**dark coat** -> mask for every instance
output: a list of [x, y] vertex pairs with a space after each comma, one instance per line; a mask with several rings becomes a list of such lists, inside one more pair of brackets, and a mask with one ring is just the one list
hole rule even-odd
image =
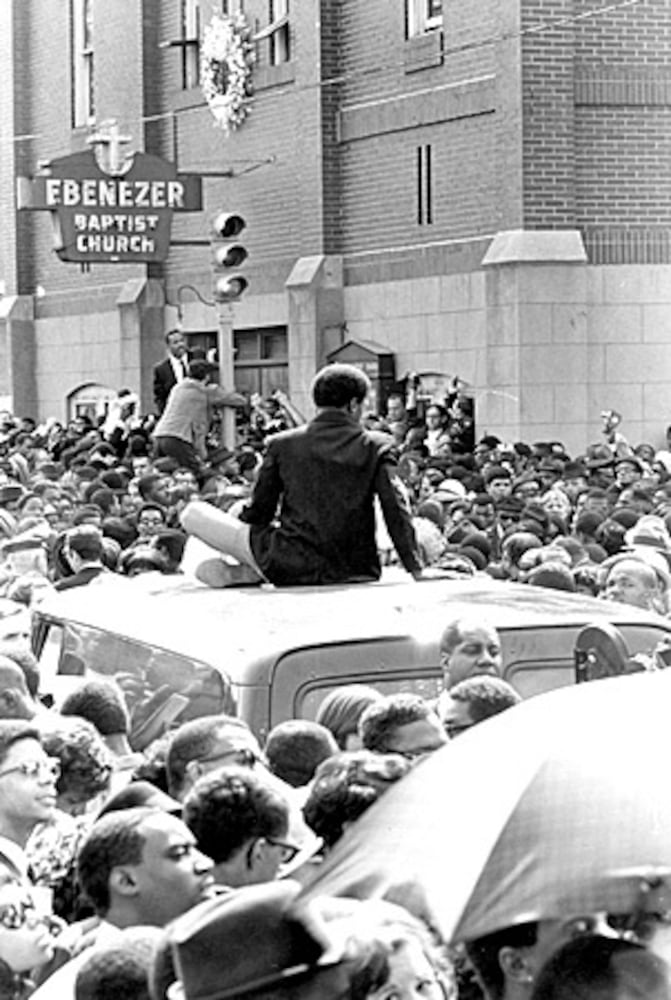
[[176, 383], [175, 374], [170, 359], [167, 358], [153, 367], [153, 394], [156, 407], [159, 414], [163, 412], [170, 391]]
[[[251, 526], [250, 545], [259, 567], [271, 582], [282, 585], [301, 584], [331, 584], [380, 578], [381, 569], [376, 545], [374, 497], [378, 495], [388, 531], [406, 570], [414, 575], [420, 571], [418, 552], [409, 509], [396, 476], [396, 456], [392, 439], [387, 434], [366, 431], [343, 410], [325, 409], [309, 424], [272, 436], [250, 504], [240, 517]], [[279, 507], [279, 525], [273, 525]]]

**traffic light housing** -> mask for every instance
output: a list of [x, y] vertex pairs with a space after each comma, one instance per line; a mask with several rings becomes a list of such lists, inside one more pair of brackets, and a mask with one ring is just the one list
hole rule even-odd
[[246, 226], [245, 220], [239, 215], [222, 212], [215, 219], [213, 225], [214, 234], [213, 243], [213, 262], [215, 274], [213, 291], [214, 299], [220, 303], [233, 302], [239, 300], [248, 286], [248, 280], [236, 270], [244, 263], [248, 256], [246, 248], [238, 241], [238, 237]]

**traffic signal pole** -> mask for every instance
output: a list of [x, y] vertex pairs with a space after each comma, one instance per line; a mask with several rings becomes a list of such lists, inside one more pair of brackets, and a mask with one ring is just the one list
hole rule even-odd
[[[218, 306], [218, 333], [217, 337], [220, 385], [227, 391], [235, 391], [234, 368], [233, 303], [243, 295], [248, 285], [247, 277], [236, 270], [246, 261], [248, 254], [246, 248], [236, 240], [246, 227], [244, 217], [221, 211], [212, 222], [213, 236], [211, 240], [214, 270], [213, 296]], [[233, 450], [236, 442], [235, 412], [232, 408], [224, 407], [222, 415], [222, 445]]]
[[[227, 302], [219, 302], [218, 311], [217, 355], [219, 364], [219, 383], [223, 389], [234, 392], [234, 353], [233, 330], [233, 309], [231, 304]], [[223, 407], [221, 422], [221, 444], [230, 449], [235, 449], [236, 439], [235, 412], [231, 407]]]

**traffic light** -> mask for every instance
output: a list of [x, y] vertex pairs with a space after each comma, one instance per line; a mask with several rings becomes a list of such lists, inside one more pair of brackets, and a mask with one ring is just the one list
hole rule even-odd
[[236, 270], [244, 263], [248, 256], [247, 250], [236, 240], [247, 224], [241, 216], [222, 212], [214, 219], [213, 259], [215, 274], [213, 293], [215, 300], [220, 303], [233, 302], [240, 298], [248, 286], [248, 280]]

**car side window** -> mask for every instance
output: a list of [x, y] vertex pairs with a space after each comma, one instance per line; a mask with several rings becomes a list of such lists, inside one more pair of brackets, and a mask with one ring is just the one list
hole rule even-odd
[[235, 714], [236, 707], [229, 679], [207, 664], [158, 647], [109, 632], [74, 623], [68, 623], [63, 626], [51, 624], [39, 654], [40, 670], [44, 667], [52, 682], [52, 690], [57, 704], [85, 677], [107, 677], [118, 683], [124, 694], [131, 721], [131, 741], [137, 747], [149, 737], [153, 738], [166, 728], [200, 716], [223, 713]]

